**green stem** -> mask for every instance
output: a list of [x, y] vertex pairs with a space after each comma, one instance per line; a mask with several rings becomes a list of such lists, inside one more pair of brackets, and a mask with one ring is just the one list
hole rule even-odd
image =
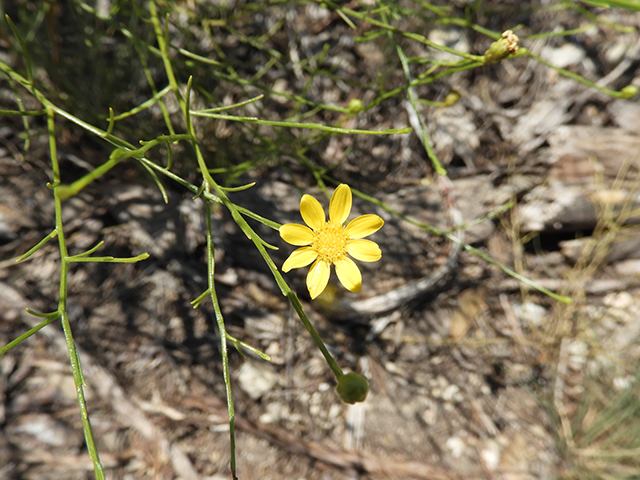
[[206, 223], [207, 255], [207, 269], [208, 289], [214, 308], [215, 316], [220, 335], [221, 352], [222, 360], [223, 372], [228, 410], [230, 434], [230, 450], [231, 454], [230, 465], [233, 480], [236, 480], [235, 431], [235, 413], [231, 387], [231, 383], [228, 359], [227, 334], [223, 315], [221, 311], [215, 288], [215, 283], [214, 276], [215, 272], [214, 245], [213, 241], [210, 202], [205, 200]]
[[119, 148], [113, 151], [108, 161], [74, 182], [68, 185], [61, 185], [59, 191], [59, 196], [62, 201], [76, 195], [83, 189], [95, 180], [102, 176], [122, 161], [128, 158], [135, 157], [139, 158], [151, 148], [161, 143], [168, 143], [192, 138], [186, 134], [180, 135], [162, 135], [153, 140], [147, 142], [141, 147], [137, 149], [127, 149]]
[[[214, 274], [215, 270], [214, 247], [212, 232], [210, 204], [205, 200], [206, 210], [207, 240], [207, 267], [208, 289], [213, 303], [216, 320], [220, 335], [223, 372], [228, 410], [230, 435], [230, 467], [233, 480], [237, 480], [236, 471], [235, 438], [235, 413], [231, 387], [228, 359], [227, 334], [223, 316], [220, 307], [215, 288]], [[209, 193], [209, 187], [215, 185], [209, 174], [203, 158], [196, 141], [194, 129], [189, 117], [188, 101], [191, 84], [191, 78], [187, 89], [187, 101], [184, 100], [179, 90], [168, 54], [166, 42], [158, 18], [154, 0], [149, 1], [151, 17], [164, 65], [166, 75], [179, 103], [185, 119], [188, 134], [197, 157], [199, 165], [206, 180], [211, 180], [204, 188], [203, 193]], [[224, 195], [222, 189], [216, 188], [216, 193]], [[219, 199], [224, 202], [224, 198]]]
[[45, 320], [25, 333], [21, 335], [17, 338], [1, 348], [0, 349], [0, 357], [13, 347], [32, 335], [47, 325], [60, 318], [59, 312], [55, 312]]
[[79, 360], [69, 321], [66, 303], [67, 297], [67, 285], [69, 262], [69, 257], [66, 245], [63, 227], [61, 200], [57, 192], [60, 182], [60, 174], [55, 137], [54, 110], [47, 107], [48, 121], [48, 130], [53, 177], [53, 187], [56, 229], [61, 257], [59, 299], [57, 312], [61, 320], [76, 389], [77, 399], [81, 414], [81, 418], [88, 452], [93, 463], [96, 480], [104, 480], [104, 470], [99, 458], [87, 410], [86, 399], [83, 389], [85, 385]]
[[[209, 192], [199, 192], [199, 187], [185, 180], [181, 177], [145, 158], [140, 158], [139, 161], [150, 168], [161, 173], [177, 183], [183, 186], [196, 195], [201, 194], [203, 198], [219, 204], [223, 204], [223, 201], [217, 196]], [[257, 221], [273, 229], [277, 230], [280, 228], [281, 224], [261, 216], [243, 207], [236, 206], [237, 211], [244, 215]]]
[[640, 1], [636, 0], [581, 0], [586, 4], [598, 6], [608, 8], [612, 6], [630, 10], [640, 11]]
[[37, 244], [18, 258], [16, 262], [24, 261], [25, 260], [38, 250], [50, 240], [56, 237], [57, 232], [55, 229], [46, 236]]
[[88, 131], [102, 138], [117, 147], [131, 149], [135, 149], [125, 141], [118, 138], [97, 127], [93, 126], [58, 107], [46, 98], [46, 96], [36, 88], [25, 78], [14, 71], [6, 64], [0, 61], [0, 71], [4, 72], [9, 77], [14, 81], [18, 83], [28, 91], [44, 106], [46, 110], [50, 110], [78, 125]]
[[282, 127], [311, 129], [343, 134], [359, 134], [378, 135], [405, 134], [411, 132], [412, 128], [408, 127], [398, 129], [376, 130], [345, 129], [345, 128], [328, 126], [316, 123], [303, 123], [263, 120], [256, 117], [248, 117], [218, 114], [205, 111], [190, 111], [191, 115], [231, 121], [237, 121], [245, 123], [252, 123]]
[[134, 257], [127, 257], [125, 258], [108, 256], [102, 257], [92, 257], [72, 256], [68, 257], [68, 262], [71, 263], [93, 262], [96, 263], [122, 263], [127, 264], [136, 263], [143, 260], [149, 258], [149, 253], [144, 253]]
[[108, 161], [93, 170], [84, 176], [69, 185], [59, 185], [58, 190], [58, 197], [61, 201], [67, 199], [76, 195], [83, 189], [95, 180], [102, 176], [118, 164], [122, 159], [109, 159]]
[[412, 110], [417, 122], [420, 134], [422, 138], [422, 143], [428, 157], [431, 161], [437, 174], [446, 176], [447, 172], [441, 164], [431, 146], [431, 142], [427, 132], [423, 125], [418, 113], [416, 97], [413, 87], [411, 87], [412, 79], [406, 57], [400, 45], [395, 45], [401, 62], [407, 83], [407, 92]]
[[634, 95], [630, 96], [628, 91], [615, 91], [602, 87], [578, 74], [572, 72], [566, 69], [558, 67], [540, 57], [529, 50], [521, 48], [518, 53], [521, 51], [526, 55], [540, 63], [556, 71], [562, 75], [572, 79], [589, 87], [597, 90], [615, 98], [630, 98]]
[[35, 116], [42, 115], [46, 114], [46, 110], [32, 110], [28, 111], [26, 110], [22, 111], [18, 110], [0, 110], [0, 115], [19, 116]]
[[149, 0], [149, 7], [151, 19], [163, 62], [169, 83], [181, 106], [184, 106], [184, 100], [180, 92], [171, 63], [168, 52], [168, 47], [158, 16], [156, 5], [154, 0]]
[[485, 253], [478, 249], [464, 242], [455, 236], [449, 233], [444, 233], [443, 236], [455, 243], [459, 245], [464, 249], [483, 259], [488, 263], [498, 268], [508, 275], [550, 297], [565, 304], [571, 304], [573, 300], [569, 297], [560, 295], [553, 292], [511, 269], [495, 260]]
[[482, 56], [473, 55], [453, 49], [447, 46], [432, 42], [422, 35], [404, 31], [393, 26], [370, 17], [365, 13], [350, 9], [339, 5], [328, 0], [315, 0], [319, 3], [327, 4], [333, 9], [349, 15], [388, 31], [416, 41], [423, 44], [438, 50], [446, 52], [477, 62], [482, 61]]

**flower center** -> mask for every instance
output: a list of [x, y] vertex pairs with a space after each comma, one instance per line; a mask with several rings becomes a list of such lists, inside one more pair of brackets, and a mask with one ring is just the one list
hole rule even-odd
[[332, 263], [346, 255], [348, 238], [344, 225], [337, 225], [329, 221], [324, 223], [321, 229], [314, 232], [314, 238], [311, 246], [318, 254], [319, 259]]

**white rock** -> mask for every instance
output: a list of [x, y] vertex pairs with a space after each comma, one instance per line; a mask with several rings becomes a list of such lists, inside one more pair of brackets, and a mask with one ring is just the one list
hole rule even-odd
[[442, 399], [446, 401], [452, 401], [456, 396], [459, 392], [460, 388], [456, 385], [449, 385], [443, 390], [442, 395]]
[[586, 54], [583, 49], [571, 43], [567, 43], [558, 48], [546, 47], [542, 48], [541, 57], [551, 63], [555, 66], [561, 68], [565, 68], [573, 65], [577, 65], [585, 58]]
[[465, 444], [462, 439], [456, 436], [452, 436], [447, 440], [446, 444], [446, 448], [450, 451], [453, 458], [460, 458], [463, 453], [465, 448]]
[[640, 259], [630, 259], [617, 262], [614, 266], [615, 271], [618, 275], [623, 276], [632, 276], [640, 274]]
[[259, 416], [259, 421], [264, 424], [268, 424], [277, 422], [284, 418], [288, 417], [290, 413], [288, 407], [278, 402], [270, 403], [266, 406], [266, 412]]
[[630, 307], [634, 304], [634, 300], [632, 295], [628, 292], [621, 292], [609, 294], [603, 299], [603, 303], [607, 306], [612, 308], [621, 309], [626, 309]]
[[247, 393], [254, 401], [269, 391], [276, 385], [278, 376], [268, 364], [264, 363], [260, 363], [250, 360], [243, 363], [238, 372], [238, 383], [241, 389]]
[[496, 441], [489, 440], [481, 451], [480, 456], [486, 468], [490, 471], [494, 471], [499, 465], [500, 461], [501, 451], [500, 447]]
[[633, 376], [627, 375], [629, 376], [619, 377], [615, 377], [613, 380], [613, 386], [616, 391], [619, 391], [627, 389], [632, 385], [634, 379]]
[[578, 371], [582, 371], [587, 361], [588, 346], [585, 342], [575, 339], [573, 339], [568, 342], [567, 348], [568, 356], [568, 365], [571, 370]]
[[434, 425], [437, 419], [438, 410], [438, 406], [436, 402], [430, 399], [427, 399], [427, 404], [425, 410], [422, 412], [421, 416], [427, 425]]
[[[434, 29], [430, 31], [428, 38], [431, 42], [448, 47], [467, 54], [470, 50], [470, 44], [465, 30], [461, 28], [449, 28], [447, 29]], [[462, 59], [457, 55], [436, 49], [431, 49], [431, 53], [433, 57], [443, 61], [456, 61]]]
[[545, 308], [532, 302], [526, 302], [520, 305], [514, 305], [513, 309], [520, 321], [527, 323], [531, 323], [537, 326], [542, 325], [544, 321], [547, 317], [547, 313]]

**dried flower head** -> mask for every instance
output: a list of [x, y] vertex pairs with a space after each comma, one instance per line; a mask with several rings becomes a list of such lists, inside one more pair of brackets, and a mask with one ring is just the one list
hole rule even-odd
[[518, 36], [514, 34], [512, 30], [508, 30], [502, 33], [501, 37], [506, 40], [506, 47], [507, 51], [511, 54], [517, 53], [519, 40]]
[[484, 62], [487, 64], [495, 63], [499, 62], [510, 55], [516, 54], [518, 50], [519, 37], [510, 30], [508, 30], [502, 33], [501, 38], [491, 44], [489, 49], [484, 53]]

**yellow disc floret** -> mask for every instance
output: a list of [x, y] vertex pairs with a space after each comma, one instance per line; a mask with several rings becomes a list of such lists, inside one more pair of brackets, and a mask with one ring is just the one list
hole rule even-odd
[[314, 232], [314, 238], [311, 244], [311, 248], [315, 250], [318, 254], [318, 258], [327, 262], [332, 263], [346, 255], [347, 251], [347, 243], [349, 239], [346, 233], [346, 228], [342, 225], [337, 225], [330, 221], [324, 223], [321, 229]]

